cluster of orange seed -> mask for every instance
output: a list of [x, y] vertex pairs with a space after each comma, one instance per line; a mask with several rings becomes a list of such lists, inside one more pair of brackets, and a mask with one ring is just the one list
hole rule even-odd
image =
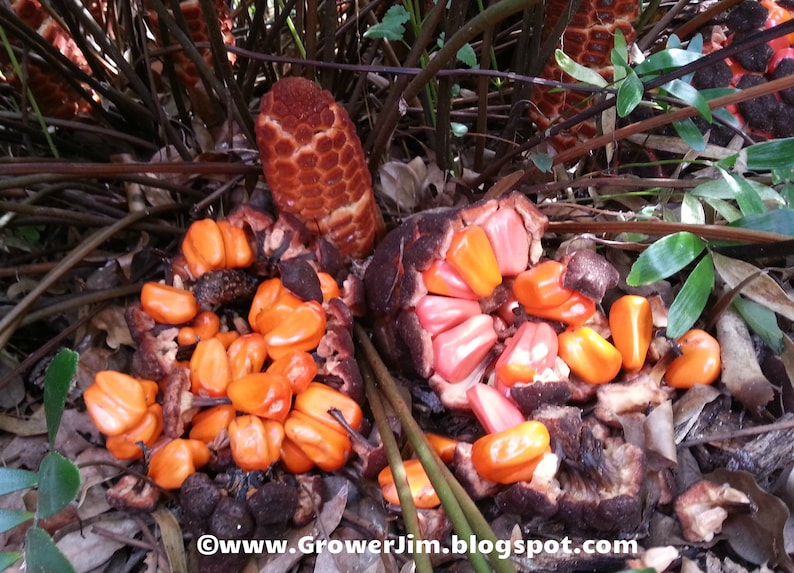
[[[189, 413], [188, 428], [184, 435], [163, 437], [163, 408], [157, 400], [159, 390], [168, 395], [169, 378], [159, 382], [137, 379], [119, 372], [100, 371], [84, 395], [88, 411], [97, 428], [107, 436], [107, 448], [119, 459], [137, 459], [144, 456], [144, 448], [152, 449], [148, 459], [150, 476], [163, 488], [178, 488], [186, 477], [211, 459], [213, 451], [228, 444], [235, 464], [246, 471], [265, 470], [278, 461], [291, 472], [305, 472], [315, 466], [330, 472], [344, 465], [352, 449], [348, 429], [357, 430], [362, 420], [362, 410], [354, 400], [328, 385], [314, 380], [319, 371], [313, 353], [327, 332], [325, 304], [343, 294], [335, 280], [324, 272], [317, 273], [323, 301], [303, 300], [285, 286], [278, 276], [262, 281], [251, 299], [246, 324], [235, 322], [237, 329], [222, 329], [222, 320], [213, 309], [203, 308], [189, 287], [152, 282], [144, 284], [141, 294], [141, 309], [159, 325], [176, 327], [166, 331], [181, 348], [192, 350], [189, 360], [173, 365], [186, 371], [190, 384], [179, 398]], [[227, 221], [217, 222], [207, 219], [193, 222], [181, 243], [184, 266], [195, 280], [211, 273], [249, 267], [254, 261], [255, 249], [244, 229]], [[328, 412], [335, 408], [344, 419], [345, 426]]]

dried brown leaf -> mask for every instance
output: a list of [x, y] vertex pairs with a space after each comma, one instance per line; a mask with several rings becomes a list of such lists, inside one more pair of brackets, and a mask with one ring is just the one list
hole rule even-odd
[[124, 316], [125, 310], [121, 306], [113, 305], [105, 308], [91, 318], [91, 324], [98, 329], [106, 332], [106, 342], [109, 347], [113, 349], [118, 349], [121, 345], [134, 346], [132, 338]]
[[673, 407], [673, 417], [676, 430], [675, 439], [677, 444], [684, 440], [689, 432], [696, 424], [705, 406], [720, 396], [719, 390], [709, 385], [698, 384], [686, 391], [675, 403]]
[[735, 398], [751, 411], [755, 411], [768, 403], [774, 397], [774, 389], [772, 385], [762, 372], [758, 362], [748, 328], [738, 313], [730, 308], [724, 311], [718, 318], [716, 326], [722, 363], [722, 382], [731, 394]]
[[760, 274], [760, 269], [753, 265], [737, 259], [733, 259], [715, 252], [712, 255], [715, 268], [724, 282], [732, 289], [745, 280], [757, 274], [740, 292], [750, 299], [765, 306], [790, 320], [794, 320], [794, 302], [778, 284], [775, 280], [765, 274]]
[[164, 548], [172, 571], [187, 571], [187, 559], [184, 545], [182, 539], [182, 531], [178, 521], [172, 512], [163, 508], [159, 508], [152, 512], [152, 516], [157, 522], [159, 527]]
[[745, 514], [732, 513], [724, 523], [723, 531], [733, 550], [743, 558], [755, 564], [769, 564], [783, 571], [794, 572], [794, 563], [786, 553], [783, 535], [783, 530], [790, 513], [783, 501], [760, 488], [751, 474], [747, 472], [719, 469], [703, 477], [716, 484], [727, 483], [732, 487], [744, 492], [752, 501], [756, 508], [753, 512]]

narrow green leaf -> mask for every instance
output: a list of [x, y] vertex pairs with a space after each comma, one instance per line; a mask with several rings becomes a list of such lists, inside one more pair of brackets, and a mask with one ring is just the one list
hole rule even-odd
[[668, 317], [667, 336], [671, 338], [677, 338], [682, 335], [692, 327], [701, 315], [714, 285], [714, 269], [711, 255], [707, 254], [696, 266], [685, 282], [669, 309]]
[[783, 183], [788, 184], [792, 181], [794, 181], [794, 164], [787, 167], [777, 168], [771, 170], [772, 179], [772, 183], [776, 185]]
[[647, 248], [638, 258], [634, 264], [626, 280], [630, 286], [637, 286], [654, 282], [670, 276], [683, 268], [694, 260], [705, 248], [705, 243], [697, 236], [688, 232], [679, 232], [659, 239]]
[[733, 192], [740, 210], [744, 215], [761, 214], [767, 211], [757, 189], [742, 176], [738, 176], [721, 169], [720, 172], [729, 189]]
[[73, 566], [58, 548], [48, 533], [42, 529], [37, 527], [32, 527], [26, 532], [25, 547], [26, 573], [76, 573]]
[[0, 509], [0, 532], [5, 532], [15, 528], [20, 525], [34, 518], [34, 514], [31, 512], [20, 510]]
[[786, 182], [782, 187], [780, 191], [780, 195], [784, 200], [786, 205], [791, 208], [794, 208], [794, 184], [790, 182]]
[[600, 87], [605, 87], [609, 84], [603, 77], [593, 70], [576, 62], [568, 56], [562, 50], [558, 49], [555, 52], [555, 58], [560, 68], [574, 78], [579, 81]]
[[479, 69], [479, 63], [476, 54], [470, 43], [466, 43], [457, 51], [456, 57], [458, 60], [472, 69]]
[[776, 354], [780, 354], [783, 350], [784, 345], [783, 334], [778, 325], [777, 318], [775, 312], [758, 303], [740, 296], [738, 296], [733, 300], [733, 305], [751, 330], [757, 334]]
[[680, 221], [687, 224], [705, 224], [705, 212], [701, 202], [697, 198], [690, 194], [685, 194], [682, 201]]
[[678, 48], [668, 48], [652, 55], [634, 68], [637, 75], [644, 75], [678, 68], [697, 60], [703, 57], [699, 54], [694, 53]]
[[618, 89], [616, 106], [617, 112], [619, 117], [627, 117], [637, 106], [641, 102], [644, 91], [644, 85], [637, 75], [632, 70], [621, 83]]
[[16, 551], [4, 551], [0, 553], [0, 571], [3, 571], [21, 559], [23, 553]]
[[[712, 179], [697, 186], [689, 192], [693, 195], [706, 198], [714, 198], [726, 200], [736, 200], [736, 188], [726, 184], [725, 179]], [[753, 188], [763, 201], [774, 202], [782, 206], [786, 203], [779, 193], [770, 187], [756, 181], [745, 179], [746, 183]]]
[[694, 107], [698, 110], [703, 118], [708, 122], [712, 122], [712, 115], [707, 101], [699, 91], [691, 85], [678, 79], [676, 79], [663, 85], [662, 89], [685, 103]]
[[[699, 54], [702, 54], [703, 46], [703, 36], [699, 33], [693, 36], [690, 41], [686, 48], [688, 51]], [[681, 47], [681, 42], [676, 35], [677, 45], [673, 46], [668, 42], [668, 47]]]
[[717, 165], [726, 168], [732, 168], [738, 165], [744, 170], [766, 171], [776, 169], [787, 169], [791, 167], [791, 158], [794, 151], [794, 138], [786, 138], [782, 139], [775, 139], [758, 143], [743, 149], [738, 153], [718, 161]]
[[730, 226], [756, 230], [760, 231], [794, 236], [794, 209], [788, 208], [782, 208], [769, 211], [759, 215], [749, 215], [730, 222]]
[[[675, 34], [671, 34], [667, 41], [666, 45], [666, 49], [685, 49], [682, 44], [681, 39]], [[694, 43], [695, 38], [690, 41]], [[692, 51], [694, 50], [689, 50]]]
[[390, 7], [388, 11], [384, 14], [382, 22], [374, 25], [364, 32], [363, 36], [367, 38], [380, 38], [392, 41], [399, 41], [403, 39], [405, 34], [405, 23], [409, 21], [410, 16], [407, 10], [401, 4], [397, 4]]
[[[741, 125], [738, 119], [732, 114], [727, 110], [723, 108], [712, 110], [713, 117], [718, 119], [725, 124], [733, 126], [738, 129], [741, 129]], [[730, 92], [732, 90], [725, 88], [726, 91]], [[712, 99], [711, 97], [706, 99]]]
[[79, 490], [81, 480], [79, 471], [75, 464], [57, 452], [49, 452], [42, 461], [39, 471], [39, 481], [37, 517], [44, 518], [56, 514], [74, 500]]
[[690, 148], [697, 152], [703, 152], [706, 148], [706, 143], [703, 135], [690, 117], [685, 119], [673, 122], [673, 126], [676, 132], [682, 140], [684, 140]]
[[614, 46], [611, 52], [611, 60], [613, 67], [613, 82], [618, 82], [624, 78], [630, 73], [633, 73], [630, 68], [628, 61], [628, 50], [625, 37], [620, 29], [616, 29], [614, 39]]
[[16, 491], [36, 486], [38, 482], [38, 473], [27, 470], [21, 469], [0, 467], [0, 495], [4, 495]]
[[533, 163], [541, 172], [545, 173], [550, 171], [553, 163], [553, 158], [547, 154], [541, 152], [537, 152], [530, 155], [530, 159]]
[[745, 148], [736, 154], [719, 161], [718, 165], [726, 167], [733, 167], [737, 162], [743, 165], [745, 169], [757, 171], [767, 171], [775, 169], [790, 169], [794, 155], [794, 138], [785, 138], [781, 139], [774, 139], [758, 143]]
[[453, 135], [457, 137], [461, 137], [465, 136], [468, 132], [468, 127], [464, 124], [456, 122], [450, 122], [450, 128]]
[[54, 357], [46, 370], [44, 392], [44, 406], [47, 423], [50, 448], [54, 447], [55, 438], [58, 430], [68, 394], [76, 373], [79, 357], [77, 352], [64, 348]]
[[721, 199], [713, 198], [704, 198], [705, 202], [715, 209], [715, 211], [729, 223], [742, 217], [742, 213], [730, 203]]

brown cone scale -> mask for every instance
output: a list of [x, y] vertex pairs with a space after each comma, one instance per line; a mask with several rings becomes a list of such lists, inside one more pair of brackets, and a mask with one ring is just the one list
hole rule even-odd
[[292, 77], [279, 80], [261, 100], [261, 111], [256, 123], [257, 142], [262, 160], [264, 173], [278, 208], [300, 218], [308, 228], [329, 240], [345, 254], [361, 258], [369, 254], [382, 227], [382, 220], [374, 198], [370, 175], [362, 148], [354, 126], [344, 108], [335, 102], [333, 96], [313, 82], [299, 77]]

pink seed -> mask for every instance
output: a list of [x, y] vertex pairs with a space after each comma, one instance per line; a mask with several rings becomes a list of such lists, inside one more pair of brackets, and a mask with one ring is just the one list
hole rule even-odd
[[525, 322], [519, 328], [515, 335], [507, 340], [505, 349], [495, 364], [495, 370], [498, 383], [505, 386], [511, 386], [518, 382], [526, 383], [531, 382], [536, 374], [554, 366], [558, 351], [558, 345], [556, 333], [550, 325], [546, 323]]
[[520, 216], [514, 209], [500, 209], [491, 215], [482, 225], [495, 253], [499, 269], [503, 276], [514, 276], [527, 268], [529, 261], [529, 241], [526, 229]]
[[488, 433], [497, 433], [511, 428], [527, 420], [515, 404], [503, 394], [494, 388], [482, 383], [477, 383], [466, 392], [472, 410], [477, 418]]
[[493, 319], [487, 315], [479, 314], [470, 318], [461, 324], [436, 336], [433, 341], [434, 359], [434, 367], [437, 374], [451, 383], [461, 382], [470, 374], [487, 355], [497, 340], [497, 335], [493, 326]]
[[434, 295], [426, 295], [416, 304], [416, 314], [422, 327], [433, 336], [458, 325], [470, 318], [481, 313], [481, 307], [477, 301]]

